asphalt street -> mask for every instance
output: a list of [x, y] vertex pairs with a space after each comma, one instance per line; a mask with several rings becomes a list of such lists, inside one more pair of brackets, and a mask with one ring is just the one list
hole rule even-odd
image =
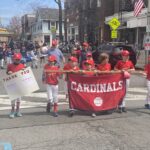
[[[60, 101], [59, 104], [59, 118], [54, 118], [51, 113], [49, 114], [45, 112], [46, 99], [46, 95], [45, 88], [41, 81], [41, 76], [42, 68], [38, 69], [34, 69], [34, 73], [38, 82], [40, 86], [40, 90], [37, 92], [27, 96], [23, 98], [22, 109], [23, 117], [19, 118], [11, 119], [8, 118], [9, 110], [10, 106], [8, 97], [2, 84], [0, 84], [0, 142], [6, 142], [11, 144], [13, 150], [150, 150], [149, 142], [150, 140], [150, 135], [149, 137], [150, 129], [149, 127], [150, 123], [150, 110], [144, 109], [144, 100], [146, 96], [146, 80], [142, 77], [135, 75], [132, 76], [127, 98], [127, 104], [128, 112], [126, 113], [120, 114], [116, 112], [112, 114], [103, 114], [101, 113], [97, 114], [96, 118], [92, 118], [90, 113], [77, 111], [72, 118], [68, 117], [69, 111], [68, 103], [65, 99], [64, 90], [64, 85], [62, 79], [60, 83], [59, 96]], [[1, 71], [1, 77], [5, 76], [5, 71]], [[2, 149], [4, 149], [2, 145], [0, 144]]]

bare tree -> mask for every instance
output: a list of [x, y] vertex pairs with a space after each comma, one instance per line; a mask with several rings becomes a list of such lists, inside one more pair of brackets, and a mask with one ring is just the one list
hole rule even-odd
[[61, 0], [55, 0], [55, 1], [57, 4], [59, 8], [59, 35], [60, 41], [63, 41], [62, 28], [62, 4]]
[[21, 18], [17, 16], [13, 16], [15, 17], [12, 17], [9, 24], [7, 28], [8, 28], [8, 30], [14, 33], [13, 35], [13, 39], [16, 40], [20, 39], [21, 33]]

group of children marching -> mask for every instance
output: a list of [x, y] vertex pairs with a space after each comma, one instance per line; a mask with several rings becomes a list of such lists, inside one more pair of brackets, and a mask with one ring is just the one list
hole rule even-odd
[[[86, 54], [86, 58], [87, 59], [82, 62], [82, 68], [83, 69], [79, 68], [79, 62], [78, 58], [74, 52], [73, 55], [69, 57], [68, 61], [64, 66], [63, 71], [56, 65], [57, 61], [56, 57], [53, 55], [49, 56], [47, 64], [45, 64], [42, 79], [43, 83], [46, 85], [47, 91], [47, 95], [48, 103], [47, 101], [46, 111], [49, 113], [53, 107], [53, 116], [56, 117], [58, 116], [58, 90], [59, 78], [61, 78], [63, 74], [64, 76], [65, 85], [66, 91], [66, 98], [68, 98], [67, 87], [67, 73], [63, 73], [62, 72], [68, 71], [85, 75], [90, 76], [98, 75], [101, 71], [109, 71], [111, 70], [111, 66], [109, 63], [109, 55], [105, 53], [102, 53], [99, 58], [100, 63], [96, 65], [95, 66], [94, 61], [92, 58], [92, 54], [91, 52], [87, 52]], [[126, 77], [126, 90], [128, 89], [130, 80], [130, 72], [134, 71], [135, 70], [134, 66], [130, 60], [129, 59], [129, 53], [126, 49], [121, 52], [122, 58], [122, 60], [119, 60], [116, 65], [115, 64], [114, 70], [121, 70], [124, 74], [125, 79]], [[15, 53], [13, 57], [13, 63], [7, 66], [7, 74], [11, 74], [20, 70], [24, 69], [25, 67], [20, 61], [22, 57], [20, 53]], [[10, 118], [19, 117], [23, 116], [20, 112], [20, 102], [21, 98], [19, 98], [11, 102], [12, 110], [11, 108]], [[150, 108], [150, 57], [148, 58], [149, 62], [146, 66], [145, 69], [145, 73], [143, 73], [147, 75], [147, 83], [148, 89], [147, 102], [145, 106], [146, 108]], [[125, 101], [125, 96], [122, 102], [118, 107], [118, 111], [121, 113], [126, 112]], [[92, 112], [92, 117], [96, 116], [95, 112]], [[71, 109], [71, 115], [73, 115], [74, 110], [73, 112]]]

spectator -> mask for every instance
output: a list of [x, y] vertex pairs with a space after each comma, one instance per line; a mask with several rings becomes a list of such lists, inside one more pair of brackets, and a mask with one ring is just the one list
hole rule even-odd
[[40, 65], [41, 67], [42, 63], [45, 63], [45, 58], [47, 57], [48, 49], [47, 45], [48, 44], [44, 43], [40, 50], [39, 57], [40, 55]]
[[0, 63], [1, 69], [4, 69], [4, 51], [1, 45], [0, 46]]
[[53, 40], [52, 42], [52, 46], [48, 51], [48, 56], [53, 55], [56, 57], [57, 61], [56, 65], [60, 67], [63, 61], [64, 64], [65, 63], [65, 59], [63, 55], [63, 54], [60, 49], [56, 48], [57, 44], [57, 41]]

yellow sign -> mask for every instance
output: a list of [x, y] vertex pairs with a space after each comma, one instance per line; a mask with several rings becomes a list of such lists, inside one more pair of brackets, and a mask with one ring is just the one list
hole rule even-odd
[[109, 24], [110, 27], [114, 30], [116, 30], [120, 25], [120, 23], [118, 19], [116, 18], [114, 18], [110, 20], [108, 24]]
[[116, 39], [117, 37], [117, 30], [112, 30], [111, 33], [111, 37], [112, 39]]

